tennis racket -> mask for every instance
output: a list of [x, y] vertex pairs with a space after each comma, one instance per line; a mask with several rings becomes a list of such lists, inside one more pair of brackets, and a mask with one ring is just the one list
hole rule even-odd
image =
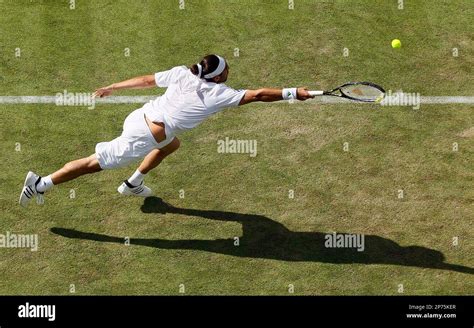
[[381, 102], [384, 96], [385, 91], [382, 87], [370, 82], [349, 82], [329, 91], [309, 91], [309, 94], [313, 96], [321, 96], [323, 95], [340, 97], [345, 98], [352, 100], [364, 102]]

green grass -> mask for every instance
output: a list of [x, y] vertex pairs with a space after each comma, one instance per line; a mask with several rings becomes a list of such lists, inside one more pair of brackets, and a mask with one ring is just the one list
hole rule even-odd
[[[68, 294], [70, 284], [76, 284], [76, 294], [177, 294], [182, 283], [187, 294], [288, 294], [288, 284], [295, 285], [295, 294], [344, 295], [374, 294], [398, 295], [398, 284], [404, 284], [404, 294], [474, 294], [472, 227], [474, 191], [472, 166], [474, 139], [458, 135], [474, 125], [472, 107], [465, 105], [430, 105], [417, 110], [406, 107], [380, 107], [361, 105], [275, 104], [251, 105], [222, 112], [181, 137], [182, 147], [146, 178], [161, 200], [120, 198], [115, 188], [136, 168], [130, 167], [84, 177], [52, 189], [43, 207], [20, 208], [16, 202], [26, 172], [31, 169], [47, 175], [70, 160], [93, 154], [95, 143], [116, 138], [132, 105], [101, 105], [94, 109], [40, 105], [0, 105], [2, 159], [0, 166], [1, 232], [39, 234], [39, 251], [0, 248], [0, 294]], [[66, 1], [2, 1], [1, 5], [1, 95], [51, 95], [61, 91], [83, 92], [127, 78], [197, 61], [202, 54], [216, 52], [228, 57], [231, 68], [229, 85], [236, 88], [305, 85], [313, 89], [326, 88], [350, 80], [372, 80], [390, 89], [432, 95], [472, 95], [473, 40], [472, 1], [406, 1], [405, 10], [398, 10], [396, 1], [295, 1], [295, 10], [288, 10], [288, 1], [186, 1], [186, 10], [179, 10], [178, 1], [76, 1], [76, 9], [70, 10]], [[322, 246], [324, 234], [335, 232], [366, 234], [366, 251], [328, 250]], [[217, 140], [226, 138], [258, 140], [258, 156], [217, 153]], [[156, 94], [163, 90], [123, 91], [120, 95]], [[389, 46], [392, 38], [402, 39], [403, 47], [397, 52]], [[404, 189], [404, 199], [397, 199], [397, 190]], [[125, 246], [122, 241], [128, 235], [133, 245]], [[241, 236], [239, 247], [233, 246], [235, 236]], [[342, 57], [344, 47], [349, 49], [350, 57]], [[452, 246], [452, 238], [458, 236], [459, 246]], [[124, 48], [130, 48], [131, 57], [124, 57]], [[288, 199], [289, 190], [295, 190], [295, 199]], [[21, 58], [14, 57], [17, 46], [21, 49]], [[349, 142], [349, 152], [342, 151], [344, 142]], [[454, 141], [460, 146], [456, 153], [451, 149]], [[239, 48], [240, 57], [233, 57], [234, 48]], [[459, 47], [459, 58], [450, 53]], [[15, 151], [16, 142], [21, 144], [21, 151]], [[77, 197], [69, 197], [72, 188]]]

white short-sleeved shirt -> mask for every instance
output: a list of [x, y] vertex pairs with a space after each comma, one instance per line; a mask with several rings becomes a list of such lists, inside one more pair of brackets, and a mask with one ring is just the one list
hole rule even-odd
[[155, 73], [155, 80], [158, 87], [167, 87], [166, 92], [162, 95], [144, 105], [144, 110], [145, 114], [152, 122], [164, 122], [167, 136], [176, 135], [184, 131], [194, 128], [209, 116], [226, 108], [237, 106], [247, 90], [236, 90], [229, 87], [224, 84], [217, 84], [212, 82], [208, 82], [195, 76], [186, 66], [178, 66], [166, 71]]

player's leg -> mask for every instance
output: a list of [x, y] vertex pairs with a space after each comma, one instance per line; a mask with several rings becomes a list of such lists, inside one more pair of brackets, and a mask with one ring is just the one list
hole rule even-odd
[[143, 181], [146, 174], [151, 170], [160, 164], [163, 160], [165, 158], [174, 152], [180, 147], [180, 143], [179, 139], [175, 137], [169, 144], [160, 149], [155, 149], [150, 152], [143, 160], [139, 167], [129, 179], [125, 180], [122, 184], [118, 189], [119, 193], [126, 195], [134, 195], [143, 197], [147, 197], [152, 195], [151, 189], [143, 185]]
[[51, 175], [51, 179], [53, 184], [55, 185], [72, 180], [78, 177], [86, 174], [98, 172], [102, 170], [95, 154], [93, 154], [88, 157], [72, 161], [66, 164], [60, 169], [52, 174]]
[[72, 180], [82, 175], [101, 171], [101, 168], [95, 154], [88, 157], [72, 161], [66, 164], [59, 170], [45, 177], [42, 177], [33, 172], [29, 171], [25, 180], [23, 189], [21, 193], [19, 202], [22, 206], [26, 207], [31, 199], [37, 196], [40, 203], [43, 203], [43, 193], [55, 185]]
[[138, 169], [142, 174], [146, 174], [161, 163], [163, 159], [174, 152], [180, 147], [180, 141], [176, 136], [171, 143], [164, 147], [160, 149], [155, 149], [146, 156], [143, 160]]

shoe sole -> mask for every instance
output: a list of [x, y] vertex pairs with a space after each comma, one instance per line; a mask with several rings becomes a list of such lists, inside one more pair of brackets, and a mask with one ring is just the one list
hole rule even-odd
[[21, 206], [26, 208], [28, 204], [32, 199], [33, 197], [29, 199], [28, 200], [25, 204], [21, 204], [23, 203], [21, 201], [24, 194], [25, 187], [28, 186], [28, 180], [35, 174], [31, 171], [29, 171], [25, 179], [23, 188], [22, 189], [19, 199], [19, 203]]
[[148, 194], [150, 195], [136, 194], [126, 190], [123, 184], [117, 188], [117, 191], [121, 194], [125, 196], [133, 196], [145, 198], [145, 197], [149, 197], [153, 195], [153, 193]]

